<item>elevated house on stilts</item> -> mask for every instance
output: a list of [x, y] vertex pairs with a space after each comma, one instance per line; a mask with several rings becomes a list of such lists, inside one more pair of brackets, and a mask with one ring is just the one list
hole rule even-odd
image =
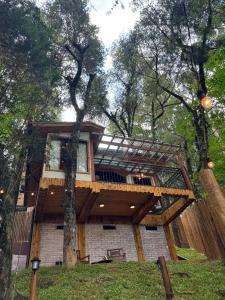
[[[168, 259], [176, 259], [176, 253], [169, 225], [194, 199], [192, 187], [187, 172], [179, 155], [179, 146], [131, 138], [125, 138], [114, 135], [104, 134], [104, 128], [91, 122], [84, 122], [82, 126], [78, 157], [78, 167], [76, 179], [77, 249], [80, 260], [84, 257], [92, 263], [101, 261], [104, 257], [129, 261], [157, 260], [158, 256], [164, 255]], [[49, 266], [62, 263], [63, 257], [63, 231], [64, 197], [65, 193], [64, 180], [64, 170], [62, 154], [62, 148], [68, 141], [74, 123], [57, 122], [53, 123], [35, 123], [34, 127], [38, 137], [33, 148], [33, 154], [29, 163], [29, 176], [26, 176], [23, 201], [19, 203], [30, 211], [33, 210], [33, 217], [29, 245], [24, 253], [28, 261], [34, 256], [39, 256], [43, 265]]]

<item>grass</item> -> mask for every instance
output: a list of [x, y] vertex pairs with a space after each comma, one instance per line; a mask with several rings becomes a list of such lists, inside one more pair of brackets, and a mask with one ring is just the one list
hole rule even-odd
[[[92, 265], [77, 264], [75, 268], [67, 269], [63, 266], [49, 267], [42, 267], [39, 272], [38, 293], [38, 300], [135, 300], [142, 300], [146, 299], [155, 300], [165, 299], [165, 293], [162, 284], [161, 275], [155, 263], [151, 262], [121, 262], [119, 263]], [[171, 276], [171, 280], [176, 300], [181, 300], [189, 299], [198, 300], [205, 299], [210, 300], [225, 299], [225, 274], [224, 265], [219, 262], [210, 262], [206, 260], [197, 261], [192, 260], [188, 261], [181, 261], [177, 263], [168, 262], [168, 268]], [[28, 296], [30, 284], [30, 275], [31, 271], [27, 269], [17, 274], [15, 278], [15, 289], [25, 296]]]
[[208, 258], [204, 255], [198, 252], [193, 249], [187, 248], [189, 249], [185, 248], [180, 248], [176, 247], [177, 253], [177, 255], [179, 255], [186, 258], [190, 260], [204, 260]]

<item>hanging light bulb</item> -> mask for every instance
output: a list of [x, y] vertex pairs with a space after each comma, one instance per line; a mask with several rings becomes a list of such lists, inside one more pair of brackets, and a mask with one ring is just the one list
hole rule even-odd
[[207, 164], [207, 165], [209, 169], [213, 169], [215, 165], [213, 161], [209, 160]]
[[211, 99], [207, 97], [205, 93], [203, 91], [199, 91], [197, 94], [198, 99], [200, 100], [201, 104], [203, 107], [208, 109], [212, 107], [213, 104]]
[[202, 98], [201, 99], [201, 105], [205, 108], [206, 108], [210, 109], [212, 106], [213, 105], [211, 99], [205, 96]]

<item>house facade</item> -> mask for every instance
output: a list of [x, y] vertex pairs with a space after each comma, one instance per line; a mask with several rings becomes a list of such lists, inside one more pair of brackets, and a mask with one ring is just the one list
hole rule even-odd
[[[104, 134], [104, 128], [91, 122], [84, 122], [81, 131], [77, 163], [76, 186], [77, 248], [80, 257], [90, 256], [90, 263], [101, 261], [111, 251], [118, 249], [123, 252], [126, 261], [134, 261], [155, 260], [162, 255], [169, 259], [176, 259], [175, 247], [172, 239], [169, 225], [194, 199], [192, 187], [183, 163], [179, 155], [179, 146], [157, 143], [146, 140], [119, 137], [114, 135]], [[27, 174], [25, 182], [24, 195], [20, 199], [20, 205], [33, 212], [33, 218], [30, 239], [29, 257], [39, 256], [44, 267], [61, 263], [63, 259], [63, 252], [64, 198], [66, 191], [64, 185], [65, 172], [64, 174], [63, 148], [69, 141], [73, 123], [55, 122], [57, 123], [41, 123], [33, 124], [36, 134], [36, 138], [29, 163], [26, 170]]]

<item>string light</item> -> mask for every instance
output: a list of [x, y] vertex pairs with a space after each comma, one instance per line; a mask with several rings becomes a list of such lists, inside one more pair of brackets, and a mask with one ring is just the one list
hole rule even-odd
[[133, 209], [135, 208], [135, 205], [130, 205], [130, 208]]
[[205, 98], [204, 96], [201, 100], [201, 105], [205, 108], [206, 108], [210, 109], [212, 106], [213, 105], [211, 99], [205, 96]]
[[55, 193], [52, 191], [49, 193], [52, 195]]
[[209, 160], [208, 161], [207, 165], [209, 169], [213, 169], [215, 165], [213, 161]]
[[105, 206], [102, 202], [100, 205], [99, 203], [99, 207], [102, 208]]
[[211, 99], [207, 97], [203, 91], [199, 91], [197, 94], [198, 99], [200, 100], [201, 104], [203, 107], [208, 109], [212, 107], [213, 104]]
[[34, 196], [36, 194], [33, 192], [32, 191], [31, 196]]

